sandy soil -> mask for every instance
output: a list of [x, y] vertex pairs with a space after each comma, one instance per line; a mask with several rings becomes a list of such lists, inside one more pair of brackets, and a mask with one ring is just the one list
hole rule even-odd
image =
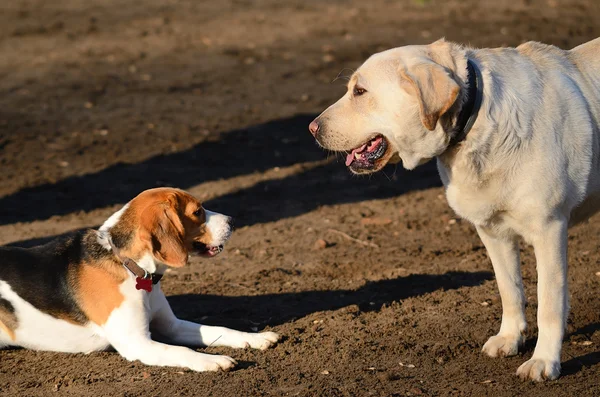
[[[600, 4], [595, 1], [458, 1], [321, 1], [231, 0], [218, 1], [13, 0], [0, 7], [0, 243], [29, 246], [73, 230], [96, 226], [144, 188], [166, 185], [184, 188], [206, 201], [206, 207], [236, 216], [238, 228], [223, 255], [209, 261], [193, 260], [189, 267], [166, 275], [163, 286], [176, 313], [182, 318], [250, 330], [273, 329], [286, 337], [280, 345], [267, 352], [209, 348], [205, 351], [233, 355], [241, 365], [231, 373], [201, 374], [175, 368], [158, 368], [127, 362], [114, 352], [72, 355], [15, 350], [0, 351], [0, 395], [149, 396], [322, 396], [497, 395], [600, 396], [600, 287], [598, 242], [600, 216], [571, 230], [569, 247], [571, 307], [562, 360], [563, 378], [543, 384], [524, 383], [514, 376], [517, 367], [531, 355], [535, 341], [535, 265], [531, 249], [523, 245], [523, 269], [528, 299], [528, 344], [520, 356], [494, 360], [480, 355], [481, 345], [499, 328], [501, 307], [489, 259], [472, 226], [455, 219], [445, 200], [433, 163], [411, 172], [393, 168], [371, 178], [352, 178], [341, 162], [318, 149], [305, 128], [312, 117], [344, 92], [344, 81], [335, 77], [348, 74], [373, 52], [400, 45], [429, 42], [441, 37], [478, 46], [516, 45], [527, 40], [538, 40], [569, 48], [600, 35]], [[343, 237], [340, 232], [369, 244], [360, 244]], [[326, 240], [326, 249], [314, 246], [318, 239]]]

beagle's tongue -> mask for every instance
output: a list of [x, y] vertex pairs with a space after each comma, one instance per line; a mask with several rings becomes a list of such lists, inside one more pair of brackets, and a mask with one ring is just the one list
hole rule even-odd
[[367, 146], [366, 142], [365, 144], [364, 144], [360, 147], [352, 150], [352, 152], [348, 154], [347, 155], [345, 163], [346, 166], [349, 166], [356, 158], [355, 154], [359, 154], [365, 150]]

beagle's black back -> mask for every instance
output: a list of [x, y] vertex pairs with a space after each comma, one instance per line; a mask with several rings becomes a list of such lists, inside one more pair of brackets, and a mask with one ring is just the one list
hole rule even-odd
[[[87, 248], [91, 238], [95, 238], [95, 233], [88, 231], [82, 231], [70, 236], [54, 240], [44, 245], [31, 248], [5, 247], [0, 247], [0, 281], [6, 282], [16, 294], [42, 312], [80, 324], [86, 323], [87, 319], [78, 304], [74, 295], [74, 276], [77, 270], [77, 265], [91, 253]], [[0, 294], [0, 302], [5, 299]]]

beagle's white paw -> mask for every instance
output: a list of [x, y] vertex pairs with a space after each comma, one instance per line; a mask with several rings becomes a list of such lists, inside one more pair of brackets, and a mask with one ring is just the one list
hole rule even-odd
[[232, 369], [237, 363], [234, 359], [228, 356], [220, 355], [216, 355], [202, 354], [195, 362], [188, 366], [192, 370], [200, 372], [210, 371], [214, 372], [219, 371], [228, 371]]
[[269, 332], [264, 332], [255, 334], [255, 340], [251, 347], [256, 349], [265, 350], [275, 345], [282, 337], [278, 334], [273, 332], [267, 331]]
[[241, 343], [235, 347], [243, 348], [251, 348], [256, 349], [265, 350], [274, 345], [280, 340], [280, 336], [273, 332], [264, 332], [260, 333], [245, 333], [242, 340], [238, 341]]
[[280, 340], [280, 336], [273, 332], [251, 333], [241, 332], [237, 332], [225, 340], [220, 340], [218, 345], [244, 349], [249, 348], [264, 350], [274, 345]]

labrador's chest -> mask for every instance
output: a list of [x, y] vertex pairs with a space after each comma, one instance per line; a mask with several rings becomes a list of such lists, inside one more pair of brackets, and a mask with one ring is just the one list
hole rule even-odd
[[509, 210], [512, 206], [509, 198], [506, 193], [507, 187], [502, 184], [492, 180], [483, 180], [472, 177], [468, 175], [458, 173], [454, 170], [454, 175], [450, 179], [448, 169], [438, 163], [438, 169], [446, 190], [446, 197], [449, 205], [460, 217], [465, 219], [477, 226], [493, 227], [501, 230], [514, 228], [513, 219]]
[[494, 198], [489, 193], [486, 189], [473, 189], [469, 187], [454, 183], [451, 183], [446, 186], [446, 198], [451, 208], [461, 217], [476, 225], [487, 225], [493, 220], [499, 211], [498, 204]]

